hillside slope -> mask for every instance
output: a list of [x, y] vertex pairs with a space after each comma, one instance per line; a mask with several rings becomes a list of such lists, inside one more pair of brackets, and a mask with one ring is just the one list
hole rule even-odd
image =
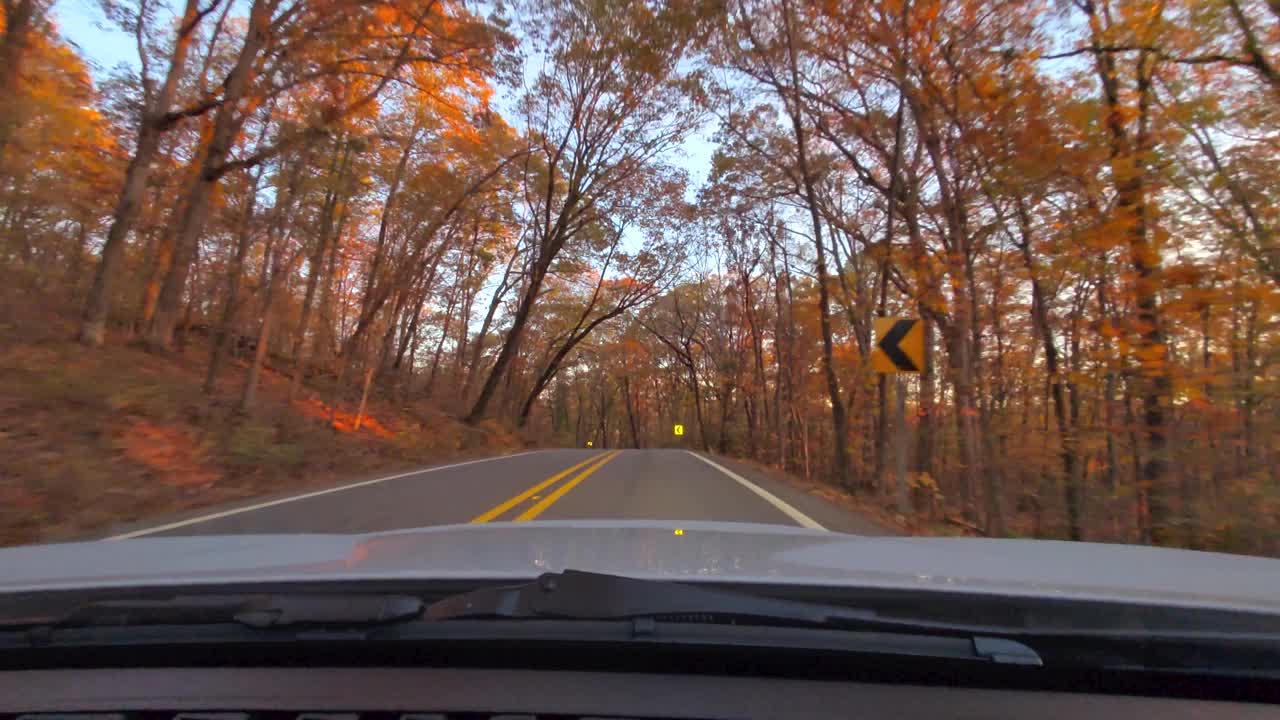
[[524, 442], [493, 422], [471, 427], [421, 401], [393, 407], [386, 399], [372, 398], [360, 428], [354, 429], [354, 403], [342, 403], [331, 425], [327, 394], [307, 385], [296, 402], [287, 402], [288, 377], [270, 369], [265, 371], [254, 411], [248, 416], [236, 413], [236, 401], [244, 380], [245, 360], [233, 360], [212, 396], [200, 392], [208, 355], [208, 341], [196, 336], [180, 355], [156, 356], [117, 339], [99, 350], [89, 350], [74, 342], [74, 310], [43, 303], [39, 293], [7, 290], [0, 299], [0, 459], [0, 545], [68, 540], [123, 522], [284, 490], [307, 489], [375, 473], [462, 457], [505, 453]]

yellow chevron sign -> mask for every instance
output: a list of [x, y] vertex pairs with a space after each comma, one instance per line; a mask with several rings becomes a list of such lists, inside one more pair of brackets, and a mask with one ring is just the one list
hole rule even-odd
[[872, 351], [871, 357], [873, 368], [879, 373], [921, 373], [924, 368], [924, 320], [917, 318], [886, 317], [874, 319], [874, 328], [876, 339], [876, 344]]

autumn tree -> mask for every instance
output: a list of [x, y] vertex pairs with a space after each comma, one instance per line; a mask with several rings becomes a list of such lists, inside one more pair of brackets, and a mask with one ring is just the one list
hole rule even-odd
[[609, 223], [632, 202], [628, 195], [637, 177], [652, 170], [695, 124], [696, 113], [681, 90], [678, 64], [690, 36], [679, 4], [653, 8], [639, 3], [621, 11], [590, 2], [569, 2], [537, 20], [545, 30], [546, 69], [539, 73], [521, 100], [520, 110], [533, 150], [524, 166], [522, 216], [528, 227], [530, 257], [521, 296], [498, 355], [466, 419], [477, 423], [483, 416], [517, 349], [546, 277], [563, 250], [574, 247], [587, 229]]

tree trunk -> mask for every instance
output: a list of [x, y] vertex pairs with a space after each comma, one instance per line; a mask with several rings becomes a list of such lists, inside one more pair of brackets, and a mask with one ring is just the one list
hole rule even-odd
[[630, 379], [629, 375], [624, 374], [622, 378], [622, 386], [633, 447], [638, 449], [642, 447], [640, 441], [637, 420], [634, 408], [634, 400], [631, 392]]
[[963, 459], [963, 474], [966, 493], [972, 498], [980, 484], [983, 490], [983, 513], [986, 517], [986, 534], [999, 537], [1004, 534], [1001, 500], [992, 474], [981, 472], [982, 442], [979, 432], [980, 409], [976, 400], [977, 386], [976, 299], [972, 273], [970, 240], [967, 225], [966, 207], [958, 193], [962, 188], [954, 184], [948, 173], [941, 140], [933, 121], [933, 113], [928, 103], [909, 93], [907, 98], [914, 115], [923, 146], [933, 167], [944, 216], [947, 240], [947, 273], [954, 287], [955, 324], [950, 335], [953, 381], [955, 387], [956, 421]]
[[270, 309], [264, 313], [258, 337], [254, 356], [248, 372], [239, 407], [240, 412], [246, 413], [251, 410], [256, 400], [256, 392], [261, 372], [265, 362], [272, 324], [272, 314]]
[[720, 407], [720, 419], [719, 432], [717, 440], [717, 451], [722, 455], [729, 455], [728, 432], [728, 428], [731, 418], [733, 386], [726, 385], [721, 388]]
[[575, 425], [574, 433], [575, 439], [574, 446], [578, 447], [582, 446], [584, 441], [583, 428], [583, 424], [585, 414], [584, 407], [585, 404], [580, 389], [577, 395]]
[[1126, 423], [1129, 429], [1128, 436], [1131, 453], [1132, 477], [1135, 496], [1135, 524], [1139, 541], [1145, 543], [1152, 543], [1152, 533], [1149, 503], [1150, 496], [1149, 489], [1142, 481], [1143, 460], [1139, 434], [1135, 431], [1139, 424], [1134, 412], [1133, 383], [1132, 378], [1126, 378], [1124, 396]]
[[752, 284], [748, 272], [742, 272], [744, 312], [751, 338], [753, 377], [752, 387], [744, 395], [745, 411], [748, 423], [747, 454], [753, 460], [759, 457], [759, 443], [758, 436], [761, 415], [766, 419], [769, 415], [769, 408], [764, 365], [763, 337], [756, 316], [754, 299], [752, 295]]
[[308, 264], [308, 273], [298, 325], [294, 332], [292, 365], [293, 369], [288, 395], [290, 401], [296, 399], [307, 369], [306, 337], [315, 300], [315, 296], [324, 272], [326, 254], [333, 231], [335, 212], [341, 185], [350, 161], [349, 145], [344, 145], [343, 150], [335, 156], [329, 170], [329, 178], [333, 184], [328, 190], [321, 208], [320, 226]]
[[785, 3], [785, 17], [789, 66], [792, 83], [792, 95], [787, 105], [797, 146], [797, 162], [801, 183], [813, 230], [816, 253], [815, 267], [819, 294], [819, 316], [822, 338], [822, 362], [832, 415], [834, 442], [834, 480], [837, 485], [846, 488], [850, 487], [847, 418], [833, 362], [833, 333], [831, 324], [827, 266], [814, 177], [810, 169], [807, 148], [807, 137], [803, 124], [798, 70], [792, 30], [793, 21], [790, 3]]
[[410, 339], [410, 344], [408, 352], [408, 361], [403, 367], [404, 382], [396, 382], [394, 393], [399, 403], [403, 396], [403, 388], [407, 387], [411, 388], [414, 376], [414, 370], [416, 366], [417, 353], [420, 345], [420, 335], [418, 331], [418, 327], [416, 323], [412, 323], [409, 331]]
[[225, 363], [231, 343], [230, 336], [235, 316], [240, 306], [239, 296], [243, 270], [243, 266], [252, 240], [251, 225], [254, 215], [258, 186], [262, 174], [260, 170], [255, 175], [245, 202], [246, 206], [241, 218], [238, 230], [236, 247], [227, 271], [226, 299], [214, 332], [209, 364], [202, 390], [207, 394], [214, 391], [221, 366]]
[[479, 370], [479, 365], [484, 346], [484, 342], [503, 297], [509, 288], [509, 283], [515, 263], [519, 256], [518, 248], [512, 251], [512, 255], [508, 262], [501, 281], [490, 300], [484, 319], [473, 344], [465, 381], [464, 381], [460, 397], [464, 403], [469, 396]]
[[26, 105], [18, 97], [24, 65], [29, 48], [31, 31], [36, 21], [36, 12], [40, 9], [35, 0], [6, 0], [3, 6], [5, 13], [5, 27], [3, 37], [0, 41], [0, 178], [7, 179], [6, 164], [12, 159], [11, 144], [19, 122], [21, 109]]
[[[406, 309], [402, 312], [398, 313], [401, 317], [401, 322], [406, 328], [398, 345], [394, 362], [392, 366], [393, 370], [398, 370], [403, 367], [403, 359], [410, 346], [417, 342], [418, 330], [426, 295], [425, 291], [419, 293], [412, 299], [407, 301]], [[411, 371], [414, 363], [411, 355], [409, 365]], [[405, 319], [407, 315], [407, 324]]]
[[[1136, 353], [1140, 365], [1143, 438], [1146, 442], [1145, 459], [1139, 480], [1140, 495], [1146, 495], [1150, 531], [1149, 540], [1155, 545], [1175, 543], [1174, 520], [1167, 487], [1168, 455], [1168, 431], [1165, 414], [1173, 393], [1169, 358], [1158, 297], [1160, 266], [1160, 255], [1148, 233], [1147, 182], [1147, 156], [1149, 152], [1149, 110], [1153, 100], [1151, 86], [1155, 56], [1149, 49], [1140, 51], [1136, 64], [1137, 110], [1123, 105], [1115, 56], [1098, 48], [1105, 42], [1102, 21], [1092, 0], [1084, 0], [1081, 6], [1086, 14], [1093, 42], [1095, 65], [1108, 111], [1107, 126], [1109, 133], [1112, 182], [1116, 192], [1115, 212], [1122, 223], [1128, 246], [1133, 276], [1131, 288], [1137, 310], [1136, 317], [1137, 330]], [[1125, 120], [1134, 115], [1137, 119], [1136, 140], [1131, 138]], [[1159, 19], [1153, 16], [1152, 25]]]
[[463, 363], [468, 351], [469, 327], [475, 296], [468, 285], [464, 290], [463, 300], [460, 307], [457, 329], [457, 335], [451, 372], [452, 378], [451, 385], [456, 392], [464, 380]]
[[90, 346], [100, 346], [105, 338], [105, 328], [110, 309], [112, 287], [119, 274], [127, 237], [135, 222], [145, 191], [152, 163], [160, 147], [163, 120], [173, 102], [179, 80], [183, 74], [199, 11], [198, 0], [187, 0], [181, 25], [170, 59], [170, 66], [165, 80], [151, 107], [146, 109], [140, 124], [133, 155], [126, 169], [124, 179], [94, 278], [84, 305], [79, 341]]
[[508, 332], [503, 345], [473, 407], [465, 419], [466, 423], [473, 425], [477, 423], [483, 418], [489, 403], [514, 355], [529, 317], [546, 271], [543, 263], [545, 259], [540, 259], [535, 267], [512, 321], [512, 327]]
[[386, 240], [390, 225], [391, 212], [404, 176], [412, 150], [418, 138], [418, 124], [415, 118], [415, 124], [398, 162], [380, 214], [379, 227], [374, 253], [368, 270], [366, 286], [361, 305], [362, 313], [367, 310], [372, 298], [373, 289], [377, 284], [377, 278], [385, 253]]
[[[887, 373], [877, 373], [877, 407], [874, 440], [874, 468], [872, 476], [872, 485], [870, 489], [874, 491], [877, 483], [880, 487], [889, 488], [893, 486], [885, 476], [888, 465], [889, 420], [888, 399], [889, 390]], [[889, 235], [885, 237], [885, 257], [880, 265], [877, 281], [878, 299], [876, 313], [881, 318], [886, 316], [887, 309], [888, 261]]]
[[78, 297], [80, 290], [84, 261], [89, 240], [90, 230], [89, 222], [82, 217], [77, 223], [77, 230], [74, 245], [67, 263], [64, 279], [64, 284], [74, 298]]
[[255, 403], [257, 387], [262, 368], [265, 362], [272, 329], [275, 301], [281, 277], [288, 272], [288, 267], [281, 267], [284, 250], [278, 245], [271, 254], [270, 273], [264, 292], [261, 314], [262, 318], [254, 356], [247, 374], [239, 405], [240, 412], [245, 413], [249, 412]]
[[440, 338], [435, 349], [426, 385], [426, 392], [427, 398], [431, 395], [437, 375], [444, 344], [448, 336], [452, 320], [452, 312], [457, 299], [457, 287], [450, 295], [445, 312], [445, 320], [442, 327]]
[[[774, 275], [774, 288], [775, 304], [778, 309], [774, 334], [778, 337], [779, 349], [776, 354], [775, 413], [777, 418], [775, 422], [778, 442], [778, 464], [783, 471], [795, 465], [788, 465], [790, 445], [794, 420], [797, 416], [795, 409], [795, 394], [792, 373], [794, 354], [794, 334], [795, 322], [788, 254], [783, 244], [783, 273], [777, 273], [774, 244], [770, 241], [770, 260]], [[784, 292], [783, 277], [786, 283]]]
[[1075, 425], [1068, 421], [1061, 370], [1059, 366], [1058, 350], [1055, 342], [1038, 270], [1033, 258], [1030, 219], [1020, 198], [1017, 205], [1018, 222], [1021, 235], [1019, 244], [1024, 266], [1029, 274], [1032, 294], [1031, 309], [1033, 325], [1040, 336], [1050, 387], [1060, 444], [1060, 459], [1063, 469], [1064, 497], [1067, 514], [1069, 539], [1080, 541], [1083, 536], [1080, 513], [1081, 498], [1075, 469], [1077, 453]]
[[690, 378], [690, 386], [692, 390], [695, 408], [695, 416], [699, 431], [699, 442], [701, 449], [708, 453], [710, 449], [704, 417], [700, 387], [700, 381], [691, 353], [688, 367]]
[[905, 379], [900, 374], [895, 381], [895, 415], [894, 466], [896, 497], [898, 512], [909, 516], [914, 513], [909, 485], [907, 477], [908, 445], [908, 436], [910, 429], [906, 420], [906, 399], [907, 387]]
[[217, 110], [210, 139], [205, 149], [197, 176], [187, 194], [178, 225], [173, 260], [160, 291], [155, 314], [146, 330], [145, 344], [152, 350], [161, 350], [169, 346], [193, 256], [206, 222], [214, 192], [243, 121], [239, 104], [248, 91], [257, 55], [266, 43], [270, 18], [265, 0], [255, 0], [250, 12], [249, 27], [236, 62], [226, 79], [222, 105]]
[[353, 431], [359, 431], [363, 423], [367, 406], [367, 402], [375, 368], [375, 364], [371, 362], [366, 369], [363, 382], [361, 395], [356, 416], [353, 423]]
[[533, 388], [526, 397], [518, 416], [518, 423], [521, 427], [526, 423], [533, 405], [547, 385], [555, 376], [564, 361], [573, 349], [601, 324], [618, 316], [626, 309], [621, 303], [617, 308], [596, 318], [586, 325], [574, 329], [549, 362], [537, 379]]
[[1150, 101], [1150, 63], [1154, 62], [1145, 51], [1138, 62], [1139, 116], [1138, 145], [1133, 164], [1132, 177], [1118, 188], [1116, 208], [1123, 215], [1126, 210], [1132, 214], [1133, 221], [1128, 234], [1131, 264], [1136, 276], [1133, 282], [1139, 330], [1138, 356], [1141, 360], [1144, 387], [1142, 401], [1147, 456], [1142, 479], [1148, 489], [1153, 544], [1170, 546], [1176, 542], [1176, 525], [1167, 481], [1169, 444], [1166, 410], [1172, 399], [1172, 383], [1169, 354], [1158, 297], [1160, 266], [1160, 254], [1147, 232], [1146, 165], [1144, 154], [1148, 152], [1145, 129]]
[[342, 256], [342, 236], [348, 216], [347, 208], [342, 202], [342, 208], [332, 230], [329, 234], [330, 239], [327, 262], [327, 266], [321, 279], [320, 298], [317, 315], [316, 342], [313, 346], [311, 360], [314, 362], [321, 359], [321, 351], [325, 353], [325, 359], [332, 361], [337, 354], [341, 353], [338, 335], [343, 329], [345, 323], [341, 323], [334, 317], [335, 293], [334, 283], [338, 282], [337, 293], [342, 294], [342, 283], [345, 278], [345, 263], [340, 263]]
[[927, 473], [932, 479], [936, 475], [933, 462], [934, 450], [934, 417], [935, 403], [934, 352], [933, 325], [927, 321], [924, 326], [924, 366], [919, 376], [919, 387], [915, 466], [918, 473]]
[[294, 331], [292, 367], [293, 371], [287, 398], [291, 401], [297, 398], [307, 366], [306, 335], [322, 270], [326, 241], [322, 235], [316, 239], [315, 249], [308, 263], [308, 275], [298, 324]]
[[[406, 307], [413, 307], [413, 314], [409, 321], [410, 329], [409, 335], [414, 335], [417, 331], [426, 302], [430, 296], [439, 268], [438, 263], [433, 263], [428, 275], [421, 282], [420, 289], [416, 295], [411, 297], [409, 292], [397, 293], [391, 317], [392, 322], [403, 313]], [[396, 361], [397, 368], [400, 361], [400, 356], [404, 351], [404, 339], [398, 349]], [[394, 327], [388, 327], [388, 333], [392, 332]]]

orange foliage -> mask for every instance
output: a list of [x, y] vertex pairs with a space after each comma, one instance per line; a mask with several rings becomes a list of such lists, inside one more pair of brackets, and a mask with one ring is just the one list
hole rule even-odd
[[215, 483], [219, 475], [207, 467], [199, 451], [199, 443], [187, 432], [177, 428], [161, 426], [140, 418], [134, 418], [121, 437], [120, 445], [127, 458], [153, 470], [162, 481], [179, 487], [205, 488]]
[[318, 399], [295, 401], [294, 406], [306, 416], [328, 422], [332, 416], [331, 427], [341, 432], [352, 434], [367, 431], [373, 435], [384, 438], [394, 438], [394, 433], [389, 430], [367, 412], [362, 418], [359, 430], [355, 427], [357, 414], [338, 409], [335, 414], [331, 407]]

